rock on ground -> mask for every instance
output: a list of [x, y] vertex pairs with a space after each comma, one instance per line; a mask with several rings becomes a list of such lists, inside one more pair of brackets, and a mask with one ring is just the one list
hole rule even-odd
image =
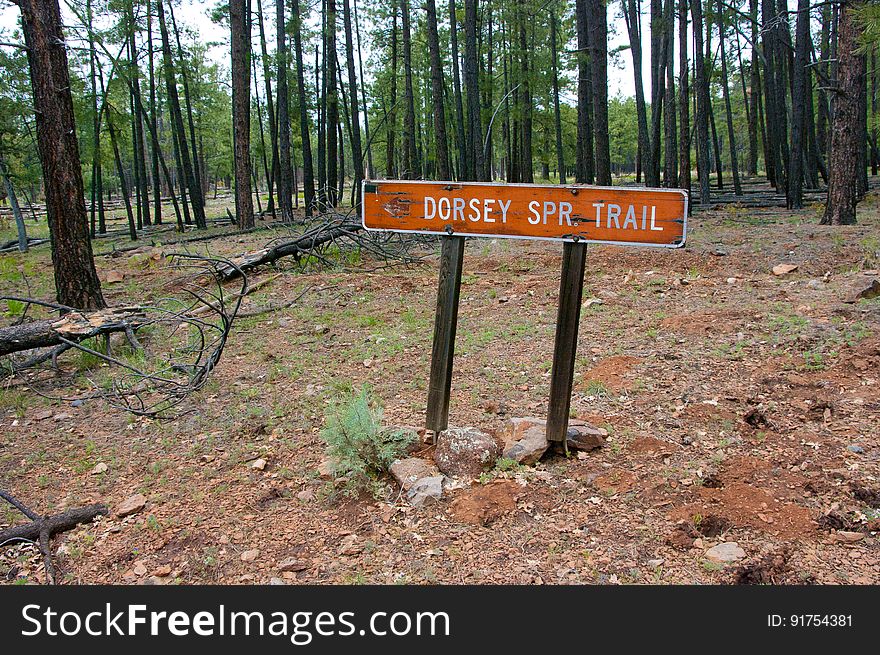
[[136, 494], [126, 499], [117, 507], [116, 512], [117, 516], [121, 518], [141, 511], [146, 506], [146, 498], [141, 494]]
[[416, 507], [421, 506], [428, 502], [432, 502], [440, 499], [443, 494], [443, 486], [444, 476], [439, 475], [422, 478], [413, 483], [407, 493], [407, 499], [410, 504]]
[[584, 421], [573, 421], [569, 422], [567, 437], [567, 445], [569, 449], [587, 451], [595, 450], [604, 446], [608, 434], [606, 430], [595, 426]]
[[452, 477], [471, 478], [479, 476], [482, 472], [492, 467], [500, 454], [501, 450], [492, 437], [486, 433], [472, 427], [450, 428], [440, 433], [434, 455], [434, 459], [440, 471]]
[[713, 562], [722, 564], [736, 561], [745, 557], [746, 553], [736, 542], [725, 542], [708, 549], [705, 554], [707, 559]]
[[437, 467], [431, 463], [421, 458], [407, 458], [395, 460], [392, 464], [389, 470], [392, 475], [404, 491], [408, 491], [417, 481], [426, 478], [439, 475]]
[[[549, 446], [546, 436], [546, 420], [532, 417], [510, 419], [505, 426], [504, 438], [505, 446], [503, 456], [522, 464], [531, 465], [537, 462], [546, 451]], [[569, 449], [587, 451], [594, 450], [603, 446], [607, 435], [607, 431], [580, 420], [570, 420], [567, 435], [567, 444]]]
[[532, 465], [538, 462], [549, 447], [549, 443], [546, 438], [546, 428], [539, 425], [535, 425], [525, 431], [520, 439], [516, 441], [504, 450], [503, 457], [524, 465]]

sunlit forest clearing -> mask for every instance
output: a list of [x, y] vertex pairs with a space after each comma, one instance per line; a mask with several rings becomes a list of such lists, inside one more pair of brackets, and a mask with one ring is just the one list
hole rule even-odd
[[[0, 453], [0, 574], [5, 584], [878, 584], [880, 518], [880, 215], [875, 4], [863, 2], [636, 0], [391, 2], [381, 0], [217, 2], [194, 20], [191, 6], [171, 0], [0, 1], [5, 22], [0, 35]], [[587, 252], [566, 437], [560, 444], [546, 437], [565, 265], [572, 242], [367, 231], [362, 226], [361, 185], [387, 179], [462, 182], [554, 185], [565, 194], [587, 187], [683, 189], [690, 195], [686, 245], [675, 250], [575, 242]], [[463, 249], [448, 417], [430, 409], [443, 281], [456, 242]], [[622, 73], [632, 79], [634, 94], [616, 92]]]

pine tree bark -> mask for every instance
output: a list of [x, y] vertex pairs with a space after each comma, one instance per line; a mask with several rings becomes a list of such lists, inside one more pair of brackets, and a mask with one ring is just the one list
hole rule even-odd
[[173, 136], [176, 146], [180, 164], [181, 184], [186, 184], [190, 203], [197, 227], [202, 228], [206, 227], [201, 188], [195, 175], [194, 166], [195, 149], [191, 157], [186, 135], [177, 88], [176, 76], [162, 0], [157, 0], [157, 10], [162, 41], [163, 59], [163, 64], [166, 80], [167, 99], [171, 116]]
[[458, 150], [458, 173], [459, 179], [467, 179], [467, 155], [466, 136], [460, 68], [460, 56], [458, 44], [458, 30], [455, 0], [449, 0], [450, 31], [453, 78], [453, 90], [456, 120], [455, 124], [456, 130], [456, 138]]
[[233, 159], [235, 183], [235, 208], [238, 228], [242, 230], [251, 229], [254, 225], [253, 203], [251, 185], [250, 140], [250, 67], [251, 45], [251, 23], [250, 0], [230, 0], [229, 5], [230, 27], [232, 91], [233, 151]]
[[9, 177], [8, 169], [2, 153], [0, 151], [0, 174], [13, 216], [16, 226], [19, 252], [28, 252], [28, 240], [25, 223], [12, 181]]
[[679, 0], [678, 10], [679, 14], [679, 66], [680, 70], [679, 83], [679, 187], [691, 191], [691, 143], [689, 107], [689, 67], [687, 54], [688, 50], [688, 0]]
[[731, 171], [734, 187], [734, 194], [739, 197], [743, 194], [740, 180], [736, 142], [729, 88], [729, 81], [725, 43], [726, 37], [726, 31], [724, 19], [724, 7], [723, 0], [718, 0], [717, 5], [718, 16], [717, 16], [720, 40], [720, 48], [722, 91], [724, 101], [728, 136], [728, 150], [730, 158]]
[[592, 122], [593, 100], [590, 37], [589, 23], [590, 8], [588, 4], [589, 0], [576, 0], [577, 64], [578, 77], [577, 130], [577, 145], [576, 182], [593, 184], [595, 174], [595, 164], [593, 144]]
[[161, 154], [157, 127], [157, 107], [152, 24], [153, 16], [151, 10], [151, 0], [147, 0], [146, 6], [147, 20], [148, 73], [149, 91], [149, 115], [146, 120], [150, 134], [151, 170], [151, 175], [153, 199], [153, 223], [157, 225], [162, 224], [160, 167], [159, 160]]
[[52, 239], [52, 255], [57, 301], [63, 305], [80, 309], [98, 309], [106, 307], [94, 263], [85, 206], [84, 191], [74, 115], [67, 55], [58, 0], [16, 0], [22, 14], [22, 27], [26, 43], [35, 112], [37, 143], [45, 187], [47, 219]]
[[[534, 172], [532, 138], [533, 129], [531, 79], [529, 61], [533, 54], [528, 44], [526, 32], [529, 18], [529, 2], [520, 2], [519, 9], [519, 34], [521, 83], [520, 92], [520, 111], [522, 116], [521, 131], [522, 129], [521, 142], [522, 153], [521, 158], [521, 181], [525, 183], [534, 183]], [[477, 112], [475, 126], [479, 128], [479, 112]], [[481, 138], [479, 147], [483, 146]]]
[[315, 177], [309, 125], [304, 73], [304, 65], [302, 39], [302, 19], [300, 5], [300, 0], [293, 0], [294, 44], [296, 62], [300, 128], [303, 158], [303, 180], [305, 211], [305, 217], [311, 217], [315, 204]]
[[678, 165], [676, 118], [676, 107], [674, 65], [675, 25], [675, 6], [676, 0], [666, 0], [664, 19], [664, 33], [665, 47], [664, 51], [666, 56], [665, 69], [666, 80], [664, 94], [664, 103], [666, 107], [664, 125], [664, 183], [666, 187], [677, 187]]
[[265, 23], [262, 4], [262, 0], [257, 0], [257, 15], [260, 39], [261, 57], [265, 90], [271, 149], [271, 166], [267, 175], [268, 204], [267, 211], [274, 217], [276, 216], [275, 203], [275, 188], [278, 182], [280, 168], [279, 159], [278, 132], [278, 123], [276, 119], [275, 104], [273, 98], [271, 79], [271, 66], [265, 33]]
[[700, 188], [700, 204], [706, 206], [711, 202], [709, 159], [709, 113], [710, 101], [705, 59], [704, 55], [703, 24], [703, 16], [701, 3], [697, 1], [691, 1], [691, 8], [694, 42], [695, 64], [695, 72], [694, 87], [696, 102], [695, 122], [696, 132], [697, 170]]
[[440, 51], [437, 21], [437, 13], [435, 0], [426, 0], [427, 31], [431, 77], [432, 99], [432, 107], [437, 168], [437, 178], [444, 181], [452, 179], [449, 155], [444, 100], [443, 70]]
[[759, 55], [757, 51], [758, 35], [757, 15], [758, 9], [758, 0], [750, 0], [749, 8], [750, 26], [750, 36], [752, 47], [750, 66], [750, 90], [748, 94], [748, 104], [749, 108], [748, 123], [749, 157], [747, 165], [747, 175], [756, 177], [758, 169], [758, 125], [760, 121], [758, 104], [760, 95]]
[[[803, 205], [804, 158], [806, 123], [805, 108], [808, 89], [809, 38], [810, 0], [798, 0], [798, 8], [796, 26], [796, 39], [793, 78], [792, 103], [792, 125], [789, 184], [787, 190], [787, 206], [791, 209], [800, 209]], [[809, 94], [813, 93], [810, 87]]]
[[[169, 3], [169, 14], [177, 45], [181, 79], [183, 86], [189, 133], [189, 142], [192, 154], [192, 164], [187, 175], [195, 224], [198, 229], [203, 229], [207, 227], [204, 209], [204, 192], [205, 186], [201, 169], [199, 150], [196, 143], [196, 133], [193, 115], [193, 102], [190, 90], [187, 69], [184, 57], [184, 53], [173, 10], [173, 5]], [[181, 137], [184, 148], [186, 147], [186, 135], [181, 117]], [[184, 156], [184, 165], [187, 160]]]
[[465, 0], [465, 42], [464, 79], [466, 99], [466, 117], [467, 127], [466, 138], [468, 149], [466, 160], [466, 179], [477, 180], [481, 178], [483, 169], [482, 136], [480, 109], [480, 98], [478, 72], [477, 21], [477, 0]]
[[[393, 1], [391, 9], [392, 13], [391, 48], [389, 105], [386, 115], [386, 178], [392, 179], [397, 176], [396, 159], [396, 140], [397, 122], [396, 118], [398, 55], [397, 3]], [[459, 128], [463, 130], [463, 123], [459, 120]], [[453, 25], [453, 36], [455, 31]]]
[[343, 17], [346, 47], [346, 60], [349, 88], [349, 99], [350, 111], [349, 120], [351, 127], [350, 141], [353, 166], [353, 193], [356, 200], [354, 204], [359, 203], [361, 182], [364, 178], [364, 166], [359, 115], [357, 74], [354, 62], [354, 44], [352, 24], [352, 16], [350, 0], [343, 0]]
[[607, 38], [607, 8], [604, 0], [588, 0], [588, 6], [590, 10], [589, 19], [592, 82], [593, 96], [593, 135], [595, 150], [595, 168], [596, 184], [608, 186], [612, 185], [608, 120]]
[[837, 84], [831, 128], [831, 144], [829, 160], [829, 185], [825, 213], [820, 223], [828, 225], [847, 225], [856, 223], [856, 208], [859, 171], [857, 155], [860, 135], [860, 96], [865, 74], [865, 59], [857, 52], [860, 30], [853, 15], [852, 7], [862, 3], [850, 3], [840, 7], [838, 19], [837, 58]]
[[[651, 71], [651, 129], [650, 156], [644, 160], [644, 168], [646, 185], [650, 187], [660, 187], [660, 180], [661, 134], [665, 107], [663, 95], [666, 57], [666, 40], [664, 36], [664, 21], [662, 0], [650, 0], [650, 27], [651, 59], [650, 65]], [[646, 153], [643, 147], [643, 158]]]
[[419, 169], [418, 157], [416, 149], [416, 131], [413, 83], [412, 48], [410, 5], [409, 0], [401, 0], [402, 33], [404, 68], [404, 119], [402, 145], [403, 152], [401, 177], [405, 179], [413, 179], [418, 177]]
[[557, 31], [557, 21], [555, 8], [551, 8], [550, 18], [551, 32], [552, 83], [554, 118], [555, 144], [559, 182], [561, 184], [567, 184], [562, 135], [559, 93], [558, 56]]
[[653, 170], [651, 139], [648, 129], [646, 101], [644, 94], [644, 88], [642, 68], [642, 57], [640, 11], [640, 2], [636, 0], [622, 0], [623, 13], [629, 37], [631, 55], [633, 66], [638, 133], [637, 170]]
[[278, 118], [278, 163], [279, 167], [277, 185], [278, 204], [280, 208], [282, 221], [286, 223], [292, 222], [293, 218], [292, 195], [292, 176], [290, 130], [288, 72], [288, 54], [286, 30], [286, 16], [284, 0], [276, 0], [276, 55], [277, 65], [276, 86], [277, 96], [276, 107]]

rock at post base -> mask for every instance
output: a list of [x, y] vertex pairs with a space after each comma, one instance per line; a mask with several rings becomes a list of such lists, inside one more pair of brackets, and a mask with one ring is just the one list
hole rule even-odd
[[407, 499], [410, 504], [416, 507], [420, 507], [426, 503], [436, 501], [442, 497], [444, 476], [440, 475], [425, 477], [414, 482], [407, 493]]
[[434, 459], [440, 471], [452, 477], [471, 478], [478, 476], [484, 471], [491, 468], [500, 454], [501, 450], [492, 437], [486, 433], [472, 427], [450, 428], [439, 434], [437, 447], [434, 454]]
[[[512, 418], [506, 423], [504, 435], [505, 447], [503, 457], [525, 465], [532, 465], [538, 461], [550, 445], [546, 438], [546, 420], [534, 417]], [[594, 450], [603, 446], [607, 437], [607, 431], [584, 421], [574, 419], [569, 422], [567, 434], [567, 445], [570, 450], [589, 451]]]
[[508, 446], [503, 453], [503, 457], [524, 465], [532, 465], [539, 461], [550, 445], [546, 437], [546, 427], [542, 425], [534, 425], [522, 433], [521, 438]]
[[603, 447], [607, 436], [607, 431], [583, 421], [571, 421], [568, 428], [567, 437], [567, 447], [572, 450], [589, 451]]
[[389, 471], [404, 491], [408, 491], [416, 482], [422, 479], [440, 475], [437, 467], [423, 459], [419, 458], [406, 458], [395, 460], [390, 467]]

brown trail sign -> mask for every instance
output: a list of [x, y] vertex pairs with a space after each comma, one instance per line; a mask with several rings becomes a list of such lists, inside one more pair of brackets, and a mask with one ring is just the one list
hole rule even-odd
[[362, 186], [363, 221], [365, 229], [471, 236], [542, 239], [657, 246], [674, 248], [684, 245], [688, 195], [682, 190], [583, 186], [555, 186], [524, 184], [458, 183], [414, 181], [367, 181]]
[[427, 428], [439, 433], [447, 427], [454, 347], [465, 236], [559, 240], [564, 242], [562, 271], [547, 424], [547, 439], [560, 442], [565, 447], [576, 351], [587, 243], [603, 243], [671, 248], [685, 245], [688, 196], [684, 190], [584, 186], [381, 180], [363, 181], [361, 205], [365, 229], [444, 235], [441, 259], [427, 410]]

